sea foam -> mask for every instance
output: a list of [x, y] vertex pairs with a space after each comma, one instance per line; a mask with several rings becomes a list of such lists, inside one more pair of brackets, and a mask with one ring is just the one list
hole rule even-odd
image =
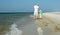
[[10, 31], [5, 34], [6, 35], [22, 35], [22, 31], [18, 29], [16, 24], [12, 24], [10, 28]]

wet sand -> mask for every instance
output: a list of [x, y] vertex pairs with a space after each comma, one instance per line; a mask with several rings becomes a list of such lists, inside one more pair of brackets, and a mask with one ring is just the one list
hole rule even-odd
[[[41, 27], [43, 31], [43, 35], [60, 35], [60, 21], [59, 23], [60, 19], [60, 15], [59, 15], [52, 13], [43, 13], [43, 18], [42, 19], [34, 20], [33, 17], [27, 16], [29, 17], [24, 17], [22, 20], [20, 19], [17, 21], [13, 23], [17, 24], [17, 28], [22, 31], [22, 35], [38, 35], [37, 28], [37, 27]], [[57, 18], [58, 18], [58, 19], [57, 20]], [[22, 24], [21, 25], [21, 23], [22, 23]]]
[[[25, 19], [29, 20], [24, 22], [25, 24], [24, 26], [24, 24], [18, 27], [23, 33], [21, 34], [24, 35], [38, 35], [36, 28], [37, 30], [37, 28], [34, 22], [35, 22], [33, 18], [34, 17], [26, 17]], [[19, 25], [18, 23], [17, 25]]]
[[[60, 16], [52, 13], [43, 13], [43, 18], [42, 19], [34, 20], [33, 17], [26, 17], [21, 21], [23, 22], [20, 22], [21, 20], [16, 21], [17, 26], [18, 24], [18, 30], [19, 28], [22, 32], [22, 35], [38, 35], [37, 28], [37, 27], [41, 27], [43, 31], [43, 35], [59, 35], [60, 33], [60, 27], [55, 27], [60, 25], [58, 24], [60, 23], [58, 19], [57, 20], [57, 16], [59, 19]], [[20, 24], [20, 23], [26, 23], [21, 25]], [[27, 19], [27, 20], [26, 21], [26, 19]], [[25, 20], [25, 21], [24, 22], [24, 20]], [[56, 23], [56, 21], [57, 21], [57, 22]]]

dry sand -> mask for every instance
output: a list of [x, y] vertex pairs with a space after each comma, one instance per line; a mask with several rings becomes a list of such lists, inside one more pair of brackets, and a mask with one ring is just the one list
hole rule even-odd
[[[51, 13], [43, 13], [43, 19], [41, 19], [35, 23], [37, 24], [35, 25], [42, 27], [43, 31], [44, 31], [44, 35], [60, 35], [60, 15], [59, 14]], [[46, 32], [46, 33], [45, 34], [45, 32]]]

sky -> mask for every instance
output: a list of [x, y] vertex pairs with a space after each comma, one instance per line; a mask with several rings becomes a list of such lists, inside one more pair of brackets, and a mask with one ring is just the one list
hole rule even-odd
[[48, 12], [52, 11], [50, 12], [55, 11], [53, 12], [58, 11], [60, 11], [60, 0], [0, 0], [0, 12], [33, 12], [33, 8], [34, 4], [38, 3], [41, 10], [42, 9], [44, 11]]

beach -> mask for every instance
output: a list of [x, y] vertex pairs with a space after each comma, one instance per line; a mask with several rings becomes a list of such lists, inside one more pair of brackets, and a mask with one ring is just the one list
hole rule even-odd
[[31, 14], [27, 15], [23, 14], [25, 15], [17, 14], [7, 14], [9, 15], [5, 14], [0, 14], [1, 15], [2, 15], [0, 18], [1, 18], [0, 21], [1, 19], [0, 24], [1, 24], [0, 27], [0, 35], [4, 35], [9, 34], [6, 32], [10, 32], [11, 28], [10, 30], [12, 24], [18, 25], [16, 26], [18, 27], [14, 28], [14, 30], [17, 29], [21, 31], [22, 31], [22, 35], [38, 35], [37, 28], [40, 27], [41, 27], [43, 31], [43, 35], [59, 35], [60, 33], [60, 21], [59, 23], [60, 19], [60, 15], [57, 13], [58, 14], [54, 13], [43, 13], [43, 18], [42, 19], [34, 20], [33, 15]]
[[[60, 15], [59, 15], [60, 12], [49, 12], [49, 13], [43, 13], [43, 21], [41, 23], [38, 23], [38, 25], [44, 29], [44, 31], [46, 30], [46, 35], [59, 35], [60, 34]], [[45, 33], [45, 32], [44, 33]], [[45, 35], [45, 34], [44, 34]]]

